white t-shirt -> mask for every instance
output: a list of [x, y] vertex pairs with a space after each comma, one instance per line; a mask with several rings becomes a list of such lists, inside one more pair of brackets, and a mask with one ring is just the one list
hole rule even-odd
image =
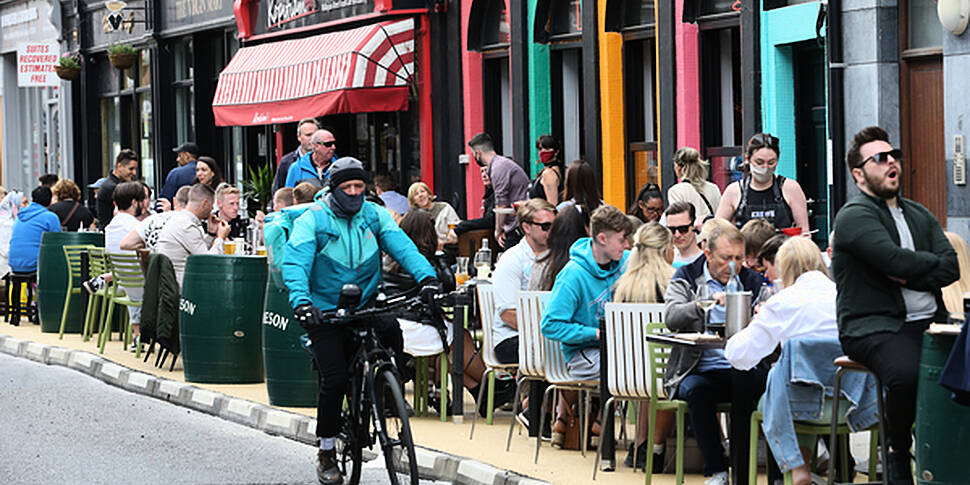
[[534, 252], [524, 236], [519, 243], [503, 253], [496, 264], [492, 277], [496, 310], [493, 320], [493, 332], [495, 345], [517, 335], [517, 331], [504, 322], [500, 317], [503, 311], [517, 308], [517, 301], [520, 291], [528, 289], [531, 270], [536, 258]]
[[153, 251], [158, 241], [158, 236], [175, 211], [168, 211], [154, 214], [140, 222], [136, 230], [139, 236], [144, 243], [146, 248]]
[[[701, 220], [709, 214], [713, 215], [712, 208], [716, 213], [721, 197], [721, 192], [717, 185], [710, 182], [706, 182], [702, 191], [698, 192], [696, 188], [688, 182], [680, 182], [671, 187], [668, 192], [668, 205], [675, 202], [681, 201], [685, 201], [693, 205], [695, 209], [695, 216], [696, 220]], [[710, 210], [708, 207], [708, 202], [710, 205]]]
[[131, 231], [136, 229], [141, 222], [132, 215], [124, 212], [118, 212], [112, 219], [110, 223], [105, 227], [105, 252], [121, 252], [120, 243]]

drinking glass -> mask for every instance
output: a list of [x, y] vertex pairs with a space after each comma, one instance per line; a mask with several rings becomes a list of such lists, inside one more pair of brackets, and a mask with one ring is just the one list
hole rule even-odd
[[716, 299], [714, 297], [714, 293], [708, 286], [704, 285], [699, 287], [696, 296], [696, 303], [701, 307], [704, 312], [704, 327], [705, 331], [710, 331], [710, 312], [717, 303]]
[[467, 257], [457, 257], [457, 269], [455, 275], [456, 281], [456, 285], [460, 286], [466, 282], [469, 278], [468, 268], [469, 258]]
[[756, 299], [755, 298], [754, 307], [760, 305], [764, 303], [773, 296], [776, 292], [776, 288], [773, 286], [767, 284], [763, 284]]

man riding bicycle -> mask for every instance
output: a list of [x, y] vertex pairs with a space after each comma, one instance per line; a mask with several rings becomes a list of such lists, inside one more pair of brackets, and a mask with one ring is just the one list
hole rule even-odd
[[[322, 312], [335, 310], [343, 284], [355, 284], [361, 288], [361, 306], [365, 306], [376, 296], [381, 280], [381, 251], [386, 252], [419, 281], [421, 297], [428, 301], [442, 290], [431, 266], [407, 236], [398, 227], [389, 213], [378, 205], [364, 200], [367, 176], [360, 161], [348, 156], [334, 161], [330, 169], [329, 192], [318, 195], [313, 205], [294, 221], [282, 263], [282, 275], [289, 292], [289, 301], [297, 320], [310, 329], [310, 339], [319, 374], [317, 422], [316, 434], [319, 440], [317, 475], [319, 483], [326, 485], [339, 485], [344, 480], [336, 463], [335, 440], [341, 426], [341, 410], [349, 378], [348, 367], [355, 351], [352, 336], [342, 328], [323, 322]], [[399, 356], [403, 351], [403, 340], [399, 326], [392, 326], [378, 333], [382, 343]]]

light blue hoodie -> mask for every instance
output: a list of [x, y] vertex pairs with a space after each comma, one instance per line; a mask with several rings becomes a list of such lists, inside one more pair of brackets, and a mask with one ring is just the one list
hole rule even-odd
[[18, 211], [16, 220], [13, 226], [9, 254], [9, 264], [12, 271], [20, 273], [26, 273], [36, 271], [38, 266], [39, 249], [43, 232], [60, 232], [61, 228], [58, 216], [41, 205], [33, 202]]
[[599, 346], [596, 334], [600, 320], [604, 315], [605, 304], [611, 300], [614, 281], [618, 279], [625, 267], [629, 251], [625, 251], [622, 260], [611, 262], [605, 270], [594, 260], [591, 247], [592, 241], [589, 237], [577, 240], [570, 249], [570, 259], [557, 276], [542, 319], [541, 326], [542, 333], [545, 337], [562, 342], [563, 353], [568, 362], [580, 349]]

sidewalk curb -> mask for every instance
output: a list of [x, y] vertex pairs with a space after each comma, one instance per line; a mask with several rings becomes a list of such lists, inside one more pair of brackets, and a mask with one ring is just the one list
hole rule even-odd
[[[0, 352], [41, 363], [65, 367], [91, 376], [121, 389], [166, 401], [268, 433], [311, 445], [316, 445], [315, 429], [317, 420], [309, 417], [153, 375], [129, 368], [89, 352], [53, 346], [16, 338], [0, 333]], [[427, 480], [452, 482], [456, 485], [542, 485], [548, 483], [530, 478], [471, 459], [415, 445], [420, 477]]]

